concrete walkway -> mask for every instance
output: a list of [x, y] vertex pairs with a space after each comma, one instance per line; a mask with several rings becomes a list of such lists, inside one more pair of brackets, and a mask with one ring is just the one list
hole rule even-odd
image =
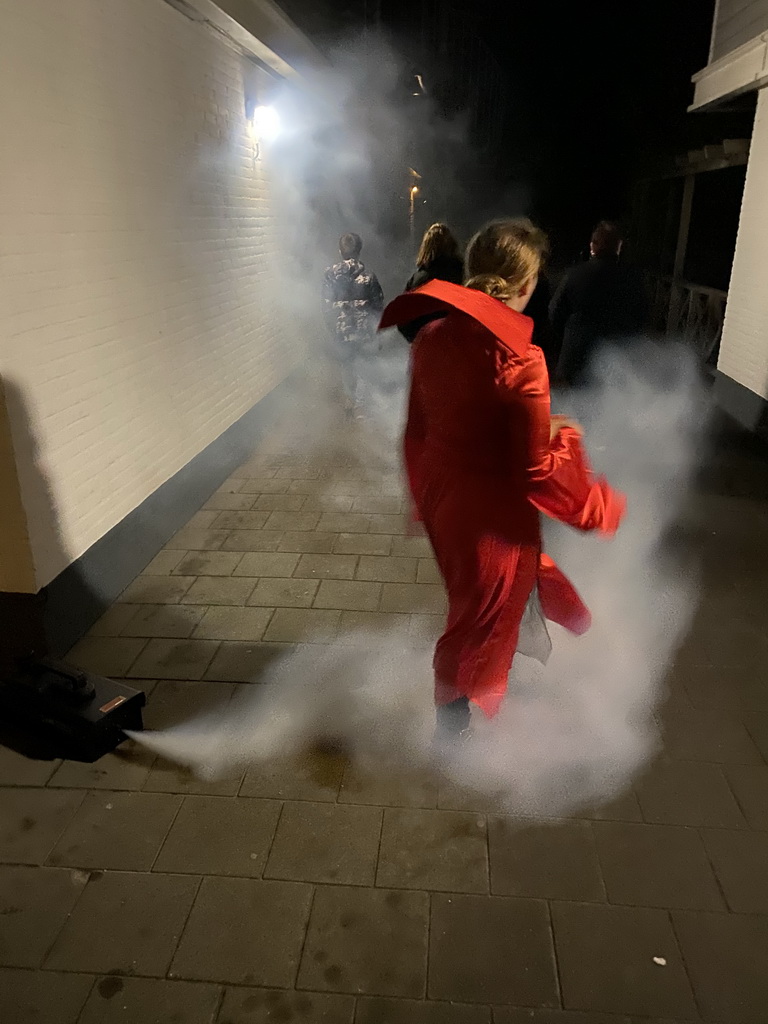
[[[616, 1024], [696, 1021], [765, 1024], [768, 1018], [768, 475], [762, 459], [729, 440], [713, 463], [691, 505], [689, 531], [705, 556], [706, 594], [694, 628], [671, 677], [669, 702], [659, 713], [664, 753], [629, 793], [586, 818], [534, 824], [490, 812], [481, 800], [427, 778], [369, 777], [341, 758], [317, 755], [249, 770], [237, 778], [207, 784], [129, 744], [93, 765], [28, 761], [0, 747], [0, 1021], [4, 1024], [256, 1024], [269, 1021], [341, 1024]], [[229, 700], [240, 687], [254, 685], [276, 645], [324, 642], [349, 629], [406, 626], [416, 643], [430, 643], [439, 630], [444, 597], [425, 540], [407, 536], [399, 482], [337, 455], [308, 458], [275, 436], [219, 490], [146, 569], [76, 649], [72, 659], [97, 672], [140, 681], [149, 693], [146, 727], [162, 728]]]

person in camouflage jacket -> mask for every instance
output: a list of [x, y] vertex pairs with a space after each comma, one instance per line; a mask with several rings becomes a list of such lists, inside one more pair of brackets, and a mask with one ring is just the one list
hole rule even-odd
[[383, 292], [375, 274], [368, 272], [359, 258], [362, 248], [362, 241], [358, 235], [349, 232], [341, 237], [339, 247], [342, 260], [327, 269], [324, 276], [322, 294], [325, 320], [334, 341], [334, 351], [339, 364], [348, 411], [358, 410], [363, 403], [363, 393], [369, 369], [377, 347], [375, 333], [384, 303]]

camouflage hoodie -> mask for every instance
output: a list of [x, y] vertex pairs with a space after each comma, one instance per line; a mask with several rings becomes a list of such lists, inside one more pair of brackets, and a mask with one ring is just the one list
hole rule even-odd
[[322, 295], [326, 323], [341, 347], [366, 345], [375, 331], [384, 302], [382, 289], [375, 275], [367, 272], [363, 263], [354, 258], [338, 263], [327, 269], [324, 276]]

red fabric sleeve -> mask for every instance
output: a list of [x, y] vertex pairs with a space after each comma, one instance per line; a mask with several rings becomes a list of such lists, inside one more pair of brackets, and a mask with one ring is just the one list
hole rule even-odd
[[524, 445], [526, 472], [530, 502], [543, 513], [582, 531], [597, 530], [609, 536], [615, 532], [623, 516], [626, 502], [624, 496], [612, 489], [604, 479], [594, 477], [578, 433], [574, 428], [561, 428], [550, 442], [551, 419], [549, 384], [543, 353], [533, 347], [525, 357], [507, 365], [497, 379], [497, 384], [510, 408], [515, 442]]

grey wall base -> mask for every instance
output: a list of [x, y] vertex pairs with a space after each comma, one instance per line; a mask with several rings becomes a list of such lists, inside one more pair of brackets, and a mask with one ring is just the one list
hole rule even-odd
[[718, 370], [715, 385], [715, 397], [719, 406], [741, 425], [751, 432], [763, 435], [768, 435], [768, 402], [764, 399]]
[[249, 455], [273, 418], [282, 394], [289, 384], [284, 382], [255, 406], [106, 534], [43, 590], [45, 631], [51, 655], [62, 656], [85, 633], [170, 539]]

